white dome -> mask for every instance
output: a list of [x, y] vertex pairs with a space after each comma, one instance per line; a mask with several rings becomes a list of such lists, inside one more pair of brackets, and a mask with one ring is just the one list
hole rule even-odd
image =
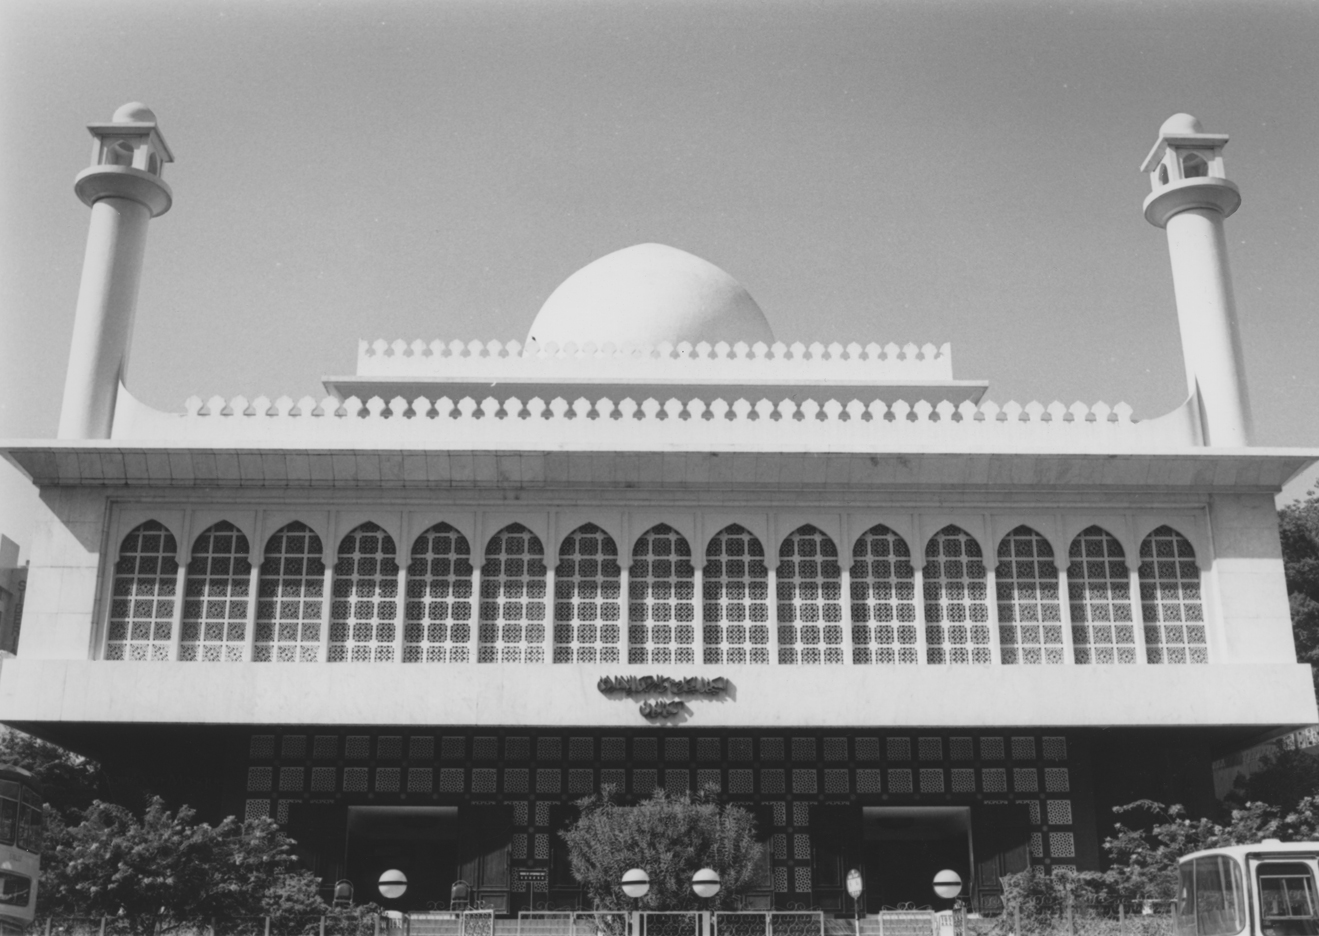
[[775, 339], [763, 312], [742, 285], [718, 267], [685, 251], [659, 244], [640, 244], [611, 253], [578, 270], [557, 287], [542, 306], [529, 331], [528, 341], [603, 345], [610, 342], [619, 347], [655, 345], [664, 342], [764, 342], [771, 345]]

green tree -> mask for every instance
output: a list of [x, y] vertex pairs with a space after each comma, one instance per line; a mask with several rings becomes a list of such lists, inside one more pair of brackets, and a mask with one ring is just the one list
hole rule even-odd
[[0, 763], [20, 767], [29, 771], [42, 784], [45, 800], [64, 818], [89, 807], [94, 800], [106, 798], [108, 789], [106, 778], [99, 764], [32, 736], [16, 730], [0, 727]]
[[1319, 587], [1319, 494], [1310, 490], [1305, 500], [1286, 506], [1279, 511], [1280, 535], [1293, 629], [1298, 661], [1311, 664], [1317, 693], [1319, 694]]
[[327, 910], [318, 893], [318, 878], [297, 866], [287, 838], [269, 818], [241, 824], [232, 816], [213, 826], [196, 821], [195, 812], [186, 806], [171, 814], [159, 798], [152, 799], [141, 819], [121, 806], [96, 801], [77, 824], [65, 822], [54, 809], [47, 809], [48, 824], [38, 908], [42, 916], [111, 916], [135, 936], [146, 936], [214, 923], [233, 925], [247, 918], [270, 915], [281, 929]]
[[1275, 752], [1264, 757], [1255, 771], [1247, 776], [1239, 776], [1225, 799], [1230, 805], [1241, 806], [1253, 802], [1269, 804], [1278, 808], [1280, 814], [1285, 815], [1296, 809], [1305, 797], [1319, 795], [1319, 758], [1300, 749], [1286, 750], [1279, 741]]
[[[568, 846], [572, 873], [584, 889], [588, 900], [599, 910], [629, 910], [637, 907], [650, 910], [721, 909], [736, 907], [739, 898], [757, 883], [764, 848], [757, 840], [754, 816], [740, 807], [720, 803], [703, 795], [668, 796], [661, 790], [650, 799], [633, 806], [620, 806], [611, 787], [603, 792], [578, 801], [580, 817], [560, 834]], [[690, 887], [693, 874], [706, 866], [719, 873], [723, 887], [713, 900], [698, 899]], [[638, 902], [627, 897], [618, 885], [624, 873], [631, 868], [645, 869], [650, 879], [650, 892]]]

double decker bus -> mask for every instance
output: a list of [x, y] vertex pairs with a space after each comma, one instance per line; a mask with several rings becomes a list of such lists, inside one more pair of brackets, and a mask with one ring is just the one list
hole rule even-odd
[[25, 769], [0, 765], [0, 936], [14, 936], [27, 932], [35, 917], [42, 832], [42, 813], [43, 797], [39, 782]]

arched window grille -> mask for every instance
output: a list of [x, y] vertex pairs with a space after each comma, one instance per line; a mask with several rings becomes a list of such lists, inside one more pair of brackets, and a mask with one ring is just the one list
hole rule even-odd
[[266, 543], [259, 584], [253, 659], [260, 662], [316, 662], [319, 658], [325, 575], [323, 545], [319, 536], [302, 522], [291, 522], [275, 532]]
[[908, 544], [896, 532], [881, 524], [869, 529], [854, 543], [851, 582], [854, 663], [918, 664], [915, 580]]
[[986, 570], [980, 545], [967, 533], [954, 525], [948, 525], [933, 536], [926, 546], [926, 563], [924, 572], [927, 660], [930, 664], [992, 663], [988, 614]]
[[473, 571], [470, 546], [466, 538], [449, 524], [441, 523], [428, 529], [414, 541], [408, 570], [406, 614], [404, 629], [403, 662], [468, 662], [470, 658]]
[[109, 660], [164, 661], [169, 660], [172, 641], [172, 623], [177, 587], [177, 543], [173, 534], [158, 521], [147, 521], [130, 532], [122, 542], [114, 575], [105, 658]]
[[398, 583], [399, 569], [396, 559], [396, 546], [391, 536], [375, 523], [367, 522], [357, 527], [341, 540], [335, 565], [328, 660], [332, 662], [393, 661], [398, 605]]
[[694, 571], [689, 542], [673, 528], [660, 523], [642, 535], [635, 544], [629, 578], [629, 663], [696, 663], [694, 612], [695, 608]]
[[708, 547], [708, 560], [704, 570], [704, 663], [769, 663], [768, 576], [762, 543], [749, 531], [735, 523], [714, 536]]
[[1129, 576], [1123, 548], [1114, 536], [1098, 526], [1090, 526], [1077, 535], [1069, 546], [1068, 583], [1075, 661], [1080, 664], [1133, 664], [1137, 661]]
[[250, 596], [250, 545], [246, 536], [232, 523], [221, 521], [204, 530], [194, 543], [186, 580], [179, 658], [183, 660], [242, 662], [246, 643], [246, 620]]
[[1042, 535], [1027, 526], [1018, 526], [1006, 535], [998, 546], [998, 564], [996, 568], [996, 583], [1001, 653], [1003, 664], [1063, 664], [1064, 651], [1058, 576], [1052, 547]]
[[499, 532], [488, 542], [482, 569], [478, 662], [545, 662], [546, 585], [546, 570], [543, 545], [537, 536], [520, 524], [512, 524]]
[[1208, 662], [1207, 640], [1202, 599], [1200, 573], [1191, 543], [1179, 532], [1165, 525], [1153, 530], [1141, 543], [1139, 571], [1142, 614], [1145, 631], [1147, 658], [1150, 663], [1201, 664]]
[[593, 524], [587, 524], [572, 532], [561, 544], [555, 582], [554, 662], [621, 663], [621, 574], [616, 543], [604, 530]]
[[777, 571], [778, 650], [780, 663], [843, 664], [843, 640], [841, 574], [837, 548], [832, 539], [815, 527], [806, 525], [789, 535], [780, 546], [780, 561]]

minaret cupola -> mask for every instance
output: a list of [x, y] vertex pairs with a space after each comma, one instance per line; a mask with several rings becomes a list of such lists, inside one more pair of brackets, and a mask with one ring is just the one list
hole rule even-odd
[[172, 203], [172, 192], [162, 179], [164, 164], [174, 161], [172, 154], [158, 127], [155, 114], [144, 105], [134, 102], [121, 106], [114, 114], [110, 123], [90, 123], [87, 127], [94, 140], [91, 163], [75, 180], [75, 192], [88, 207], [103, 197], [127, 197], [146, 204], [153, 218], [168, 211]]

